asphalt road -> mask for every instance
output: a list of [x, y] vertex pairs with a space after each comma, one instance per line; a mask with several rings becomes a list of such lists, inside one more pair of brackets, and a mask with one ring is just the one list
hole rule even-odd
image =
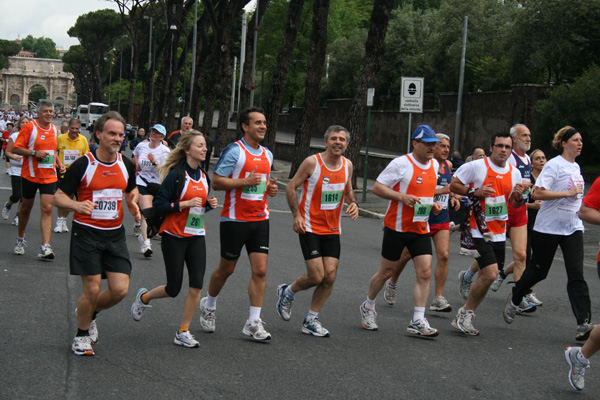
[[[98, 316], [99, 341], [95, 357], [77, 357], [69, 350], [76, 328], [74, 308], [81, 291], [80, 279], [68, 274], [69, 234], [52, 234], [52, 245], [58, 258], [50, 263], [35, 259], [40, 245], [39, 204], [37, 200], [27, 232], [26, 255], [12, 255], [16, 228], [0, 218], [0, 317], [0, 399], [83, 399], [126, 398], [130, 399], [295, 398], [325, 397], [330, 398], [496, 399], [587, 399], [598, 398], [600, 365], [594, 358], [583, 393], [574, 392], [567, 381], [568, 368], [563, 355], [564, 347], [575, 344], [575, 323], [566, 294], [566, 274], [559, 254], [547, 280], [539, 284], [535, 291], [544, 304], [535, 314], [519, 317], [511, 326], [504, 323], [501, 312], [509, 290], [505, 284], [497, 293], [490, 292], [476, 313], [474, 324], [481, 332], [480, 337], [466, 337], [449, 325], [455, 314], [426, 314], [431, 324], [441, 332], [434, 340], [408, 336], [405, 329], [412, 315], [414, 270], [408, 267], [400, 281], [398, 303], [392, 307], [385, 304], [380, 294], [377, 305], [379, 330], [375, 332], [362, 329], [358, 308], [366, 295], [369, 279], [378, 266], [382, 233], [380, 220], [360, 217], [356, 222], [343, 217], [342, 256], [334, 290], [319, 318], [331, 332], [331, 338], [317, 338], [301, 334], [301, 324], [310, 303], [310, 291], [297, 294], [291, 321], [285, 323], [275, 311], [277, 284], [289, 283], [305, 270], [298, 239], [291, 229], [292, 219], [282, 193], [271, 201], [271, 238], [267, 289], [262, 317], [273, 337], [269, 343], [253, 343], [240, 334], [248, 313], [247, 286], [250, 274], [247, 256], [242, 256], [234, 273], [219, 296], [216, 333], [202, 333], [196, 316], [190, 329], [202, 346], [197, 349], [185, 349], [172, 343], [182, 313], [188, 280], [178, 298], [154, 301], [139, 323], [134, 321], [129, 311], [138, 287], [152, 288], [166, 282], [159, 240], [152, 240], [155, 256], [146, 260], [139, 252], [138, 241], [131, 235], [132, 217], [126, 213], [127, 239], [133, 265], [130, 290], [125, 300]], [[594, 227], [586, 233], [586, 274], [592, 295], [593, 313], [598, 316], [600, 284], [595, 268], [598, 229]], [[458, 254], [458, 235], [451, 236], [451, 258], [445, 296], [456, 310], [463, 304], [458, 294], [457, 273], [472, 261]], [[213, 211], [206, 217], [208, 260], [206, 284], [219, 259], [218, 213]], [[0, 178], [0, 204], [9, 196], [9, 178], [3, 172]]]

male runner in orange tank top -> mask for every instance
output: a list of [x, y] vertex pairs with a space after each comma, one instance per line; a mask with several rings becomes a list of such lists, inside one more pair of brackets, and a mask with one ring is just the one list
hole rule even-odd
[[[283, 320], [288, 321], [291, 316], [291, 307], [294, 296], [297, 292], [316, 286], [308, 314], [303, 323], [302, 332], [319, 337], [330, 337], [329, 331], [323, 327], [318, 319], [318, 314], [329, 296], [336, 277], [340, 253], [340, 239], [341, 229], [340, 225], [342, 205], [344, 201], [348, 204], [346, 212], [353, 220], [357, 220], [359, 208], [351, 184], [353, 169], [352, 163], [342, 155], [345, 151], [350, 139], [348, 131], [343, 127], [335, 125], [328, 128], [324, 136], [326, 148], [324, 152], [308, 157], [303, 161], [295, 175], [289, 183], [286, 190], [288, 203], [294, 217], [293, 230], [298, 234], [307, 269], [307, 274], [301, 275], [291, 285], [281, 284], [277, 290], [278, 297], [277, 310]], [[296, 191], [302, 185], [302, 199], [299, 206]]]

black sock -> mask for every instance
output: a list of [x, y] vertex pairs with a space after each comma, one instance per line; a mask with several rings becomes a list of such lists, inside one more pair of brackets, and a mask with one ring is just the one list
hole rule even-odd
[[76, 336], [89, 336], [89, 330], [82, 330], [78, 328], [78, 330]]
[[504, 270], [500, 270], [499, 273], [499, 274], [502, 279], [506, 279], [506, 274], [505, 276]]
[[95, 320], [97, 316], [99, 313], [100, 312], [94, 311], [92, 318], [92, 320]]

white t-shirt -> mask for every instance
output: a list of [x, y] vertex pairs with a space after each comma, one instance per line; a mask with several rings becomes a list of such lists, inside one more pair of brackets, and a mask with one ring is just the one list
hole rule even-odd
[[[462, 165], [457, 170], [453, 176], [460, 181], [468, 187], [472, 182], [474, 188], [481, 188], [486, 180], [488, 170], [485, 162], [486, 158], [482, 158]], [[512, 187], [511, 191], [508, 195], [509, 200], [514, 189], [515, 185], [522, 182], [521, 174], [518, 169], [513, 167], [511, 176], [512, 182]], [[496, 174], [504, 174], [508, 173], [511, 167], [507, 162], [504, 167], [500, 167], [493, 163], [491, 159], [487, 158], [490, 167]], [[495, 234], [492, 240], [494, 242], [506, 241], [506, 234]], [[474, 238], [483, 238], [482, 233], [477, 229], [471, 229], [471, 233]], [[493, 196], [499, 196], [504, 194], [496, 194]]]
[[[412, 177], [413, 167], [409, 160], [405, 157], [397, 157], [389, 163], [387, 167], [381, 172], [377, 178], [378, 182], [392, 189], [398, 182], [404, 181], [406, 187], [409, 183]], [[439, 163], [437, 160], [433, 159], [427, 162], [427, 164], [423, 164], [417, 161], [413, 155], [413, 153], [407, 154], [413, 162], [421, 169], [429, 169], [432, 161], [434, 164], [434, 168], [437, 174], [439, 167]], [[406, 188], [401, 185], [400, 190], [404, 194]]]
[[[582, 222], [577, 214], [581, 206], [583, 194], [573, 196], [554, 200], [544, 200], [538, 213], [533, 230], [541, 233], [561, 235], [569, 235], [579, 230], [584, 231], [584, 227]], [[534, 188], [542, 187], [547, 190], [554, 192], [567, 191], [576, 185], [585, 185], [579, 166], [576, 162], [569, 162], [561, 156], [557, 156], [546, 163], [535, 183]]]
[[140, 186], [148, 186], [141, 178], [142, 176], [147, 182], [161, 184], [159, 173], [157, 167], [153, 165], [151, 161], [148, 159], [148, 155], [152, 153], [157, 164], [164, 164], [170, 152], [169, 148], [161, 143], [160, 145], [155, 148], [149, 148], [151, 142], [140, 142], [133, 151], [133, 155], [137, 157], [137, 162], [140, 168], [136, 177], [136, 184]]
[[[20, 161], [13, 160], [12, 158], [8, 160], [10, 165], [7, 173], [11, 176], [19, 176], [21, 175], [22, 159], [22, 157]], [[13, 143], [15, 142], [19, 133], [18, 131], [14, 131], [9, 137], [9, 139], [12, 139]]]

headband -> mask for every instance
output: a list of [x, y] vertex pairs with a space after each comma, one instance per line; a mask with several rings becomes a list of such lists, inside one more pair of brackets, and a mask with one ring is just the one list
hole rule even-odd
[[563, 135], [561, 142], [566, 142], [573, 136], [578, 133], [579, 133], [576, 129], [572, 128], [569, 128]]

